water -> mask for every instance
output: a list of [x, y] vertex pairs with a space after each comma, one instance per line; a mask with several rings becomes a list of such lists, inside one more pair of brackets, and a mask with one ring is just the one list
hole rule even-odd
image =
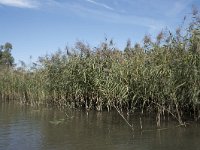
[[[105, 112], [101, 113], [95, 112], [87, 112], [76, 110], [68, 110], [66, 113], [70, 116], [64, 119], [65, 115], [63, 112], [50, 108], [33, 108], [26, 106], [20, 106], [19, 104], [9, 103], [0, 103], [0, 150], [56, 150], [122, 150], [180, 150], [178, 149], [185, 150], [199, 150], [200, 148], [199, 144], [200, 140], [200, 125], [192, 123], [187, 128], [179, 127], [175, 127], [176, 122], [169, 121], [162, 125], [169, 128], [161, 131], [155, 130], [155, 122], [153, 118], [143, 118], [143, 126], [144, 130], [149, 130], [142, 132], [138, 131], [132, 132], [128, 126], [115, 110], [111, 113]], [[134, 124], [135, 127], [139, 127], [138, 120], [131, 116], [130, 122]]]

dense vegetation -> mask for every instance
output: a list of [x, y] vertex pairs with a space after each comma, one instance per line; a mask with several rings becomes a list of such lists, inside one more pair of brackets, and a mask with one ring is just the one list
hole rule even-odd
[[[130, 112], [138, 111], [142, 113], [147, 112], [155, 113], [159, 126], [161, 116], [170, 115], [176, 118], [181, 125], [185, 116], [190, 115], [197, 121], [200, 117], [200, 18], [198, 12], [194, 9], [192, 20], [188, 27], [177, 28], [176, 33], [168, 31], [162, 31], [157, 37], [154, 43], [149, 36], [144, 36], [144, 44], [136, 44], [132, 47], [129, 40], [124, 51], [119, 50], [114, 46], [113, 41], [106, 40], [97, 47], [92, 48], [88, 45], [81, 42], [77, 42], [75, 47], [70, 49], [66, 48], [64, 52], [59, 51], [52, 55], [40, 58], [37, 64], [34, 63], [32, 67], [28, 69], [23, 67], [15, 68], [7, 67], [0, 71], [0, 95], [2, 100], [14, 100], [33, 105], [47, 104], [65, 108], [65, 107], [93, 109], [100, 111], [104, 109], [110, 110], [116, 108]], [[0, 64], [2, 61], [2, 51], [1, 49]], [[4, 64], [8, 64], [10, 59], [7, 60]]]
[[4, 43], [6, 44], [0, 46], [0, 65], [1, 69], [6, 67], [7, 68], [11, 67], [15, 64], [12, 63], [14, 63], [14, 59], [11, 54], [12, 46], [12, 44], [7, 42], [8, 43]]

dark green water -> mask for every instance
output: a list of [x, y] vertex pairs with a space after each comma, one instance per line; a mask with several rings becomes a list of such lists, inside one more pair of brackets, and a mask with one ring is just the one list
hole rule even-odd
[[[100, 113], [92, 111], [88, 113], [76, 110], [77, 111], [68, 110], [67, 113], [71, 118], [63, 119], [65, 115], [63, 112], [56, 110], [43, 108], [33, 108], [17, 105], [19, 104], [7, 103], [0, 103], [0, 150], [180, 150], [200, 150], [200, 125], [192, 124], [185, 128], [173, 128], [176, 123], [174, 122], [167, 122], [163, 125], [171, 129], [160, 131], [148, 131], [142, 133], [137, 130], [133, 133], [121, 117], [115, 111], [111, 113], [106, 112]], [[155, 129], [155, 123], [154, 119], [148, 118], [143, 118], [143, 129]], [[137, 128], [137, 125], [138, 120], [133, 117], [131, 121]]]

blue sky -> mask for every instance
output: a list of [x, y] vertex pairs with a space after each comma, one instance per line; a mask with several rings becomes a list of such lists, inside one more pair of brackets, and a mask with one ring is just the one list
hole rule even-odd
[[6, 41], [12, 43], [13, 47], [12, 53], [17, 64], [20, 59], [28, 63], [30, 62], [30, 56], [32, 56], [32, 61], [36, 61], [38, 56], [43, 56], [46, 54], [50, 54], [59, 49], [63, 49], [67, 46], [72, 47], [77, 40], [83, 41], [88, 43], [92, 46], [98, 46], [100, 42], [104, 41], [104, 38], [113, 39], [116, 47], [123, 48], [126, 44], [127, 39], [131, 39], [132, 43], [141, 42], [145, 34], [149, 34], [155, 36], [158, 32], [167, 27], [172, 30], [181, 25], [184, 16], [189, 14], [191, 11], [192, 5], [200, 6], [200, 0], [0, 0], [0, 44], [4, 44]]

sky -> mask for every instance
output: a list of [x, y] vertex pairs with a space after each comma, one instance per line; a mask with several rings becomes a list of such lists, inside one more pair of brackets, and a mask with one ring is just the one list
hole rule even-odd
[[182, 23], [184, 16], [190, 14], [193, 5], [200, 6], [200, 0], [0, 0], [0, 45], [10, 42], [13, 46], [12, 53], [15, 59], [15, 63], [22, 61], [28, 64], [28, 63], [35, 62], [39, 56], [44, 56], [47, 54], [51, 54], [55, 52], [59, 49], [64, 50], [66, 46], [73, 47], [76, 41], [82, 41], [89, 44], [92, 47], [97, 46], [104, 41], [105, 37], [109, 39], [113, 39], [115, 46], [121, 49], [125, 47], [127, 39], [130, 39], [133, 43], [142, 41], [144, 35], [149, 35], [154, 36], [167, 27], [169, 29], [173, 31]]

